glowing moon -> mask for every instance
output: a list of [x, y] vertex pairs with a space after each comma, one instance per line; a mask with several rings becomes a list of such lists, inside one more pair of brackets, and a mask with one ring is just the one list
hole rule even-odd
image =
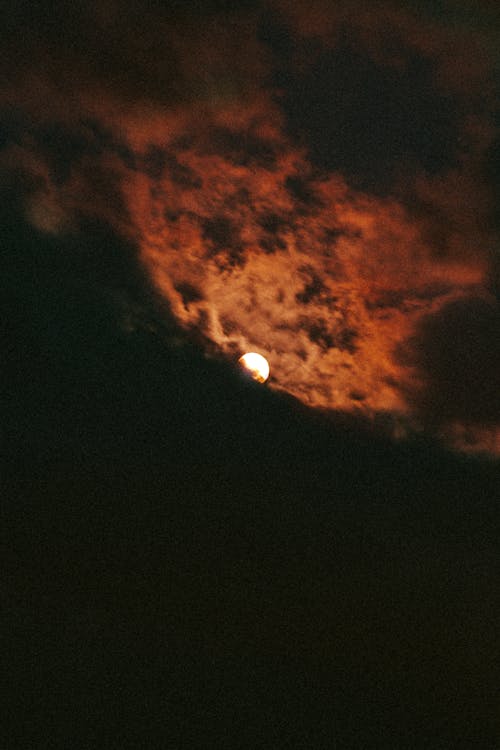
[[254, 380], [262, 383], [266, 381], [269, 376], [270, 369], [268, 361], [260, 354], [254, 352], [250, 352], [243, 355], [238, 361], [241, 366], [247, 371]]

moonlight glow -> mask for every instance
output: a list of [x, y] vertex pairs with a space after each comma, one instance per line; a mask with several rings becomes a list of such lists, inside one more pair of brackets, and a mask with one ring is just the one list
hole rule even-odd
[[254, 352], [244, 354], [239, 360], [239, 363], [251, 376], [255, 380], [262, 383], [266, 381], [269, 376], [270, 368], [267, 360], [261, 355]]

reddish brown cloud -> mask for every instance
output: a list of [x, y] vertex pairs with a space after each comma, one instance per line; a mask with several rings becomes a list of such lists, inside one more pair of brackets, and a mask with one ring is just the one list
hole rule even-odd
[[[111, 3], [82, 12], [61, 5], [54, 17], [57, 26], [76, 25], [82, 36], [57, 42], [57, 33], [45, 16], [29, 26], [38, 66], [13, 55], [10, 78], [1, 96], [10, 113], [2, 164], [5, 172], [20, 171], [31, 176], [31, 186], [24, 196], [26, 218], [44, 232], [69, 232], [78, 215], [97, 216], [136, 242], [151, 279], [168, 300], [179, 324], [211, 352], [218, 351], [234, 361], [244, 350], [262, 351], [271, 364], [270, 387], [290, 392], [311, 406], [372, 414], [386, 412], [464, 442], [463, 431], [471, 431], [493, 450], [500, 421], [495, 399], [498, 388], [498, 312], [488, 288], [496, 261], [493, 192], [483, 170], [485, 156], [496, 141], [492, 115], [491, 63], [476, 31], [452, 28], [389, 5], [353, 14], [346, 4], [312, 3], [306, 11], [281, 2], [261, 12], [244, 6], [228, 17], [211, 8], [202, 20], [186, 11], [179, 19], [163, 8], [145, 12], [133, 3], [123, 17]], [[20, 21], [4, 34], [12, 51]], [[301, 85], [304, 96], [318, 111], [300, 111]], [[371, 166], [352, 148], [352, 140], [370, 154]], [[455, 53], [459, 44], [468, 63], [461, 69]], [[428, 139], [423, 131], [431, 110], [442, 114], [429, 121]], [[474, 375], [471, 362], [479, 361], [481, 376]], [[392, 92], [398, 92], [398, 107], [391, 109]], [[362, 76], [350, 81], [355, 62]]]
[[396, 201], [377, 199], [351, 192], [340, 177], [318, 178], [301, 153], [277, 138], [266, 146], [275, 155], [264, 163], [238, 164], [233, 154], [207, 153], [203, 142], [194, 144], [176, 157], [185, 170], [181, 186], [174, 173], [166, 172], [153, 187], [146, 176], [138, 174], [131, 187], [135, 220], [141, 228], [142, 254], [158, 284], [168, 297], [179, 320], [187, 327], [197, 328], [231, 356], [249, 349], [261, 350], [271, 362], [274, 384], [299, 396], [311, 405], [347, 409], [364, 405], [371, 409], [392, 409], [402, 406], [396, 383], [400, 377], [392, 359], [392, 348], [411, 330], [414, 320], [463, 288], [482, 281], [483, 264], [450, 260], [436, 262], [417, 225]]

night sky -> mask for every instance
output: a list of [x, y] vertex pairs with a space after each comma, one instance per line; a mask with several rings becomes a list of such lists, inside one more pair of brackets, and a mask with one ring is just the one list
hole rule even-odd
[[[0, 234], [2, 350], [2, 472], [4, 711], [1, 748], [160, 748], [171, 750], [251, 748], [437, 750], [500, 747], [500, 212], [500, 14], [494, 2], [250, 2], [135, 2], [40, 3], [7, 1], [0, 28]], [[272, 375], [264, 385], [253, 381], [236, 363], [249, 350], [268, 358]]]

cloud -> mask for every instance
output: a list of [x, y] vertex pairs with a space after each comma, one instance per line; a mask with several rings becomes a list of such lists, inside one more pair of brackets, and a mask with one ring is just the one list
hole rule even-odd
[[[370, 196], [352, 190], [340, 176], [322, 176], [279, 129], [268, 138], [266, 162], [244, 164], [230, 151], [205, 148], [210, 132], [206, 122], [199, 138], [193, 130], [189, 145], [177, 151], [177, 161], [198, 177], [182, 190], [168, 168], [152, 189], [148, 178], [138, 172], [128, 186], [135, 225], [140, 226], [142, 257], [184, 327], [200, 331], [230, 358], [246, 350], [261, 350], [271, 362], [274, 387], [289, 391], [311, 405], [328, 408], [378, 410], [404, 409], [398, 384], [403, 372], [392, 356], [393, 347], [410, 333], [419, 317], [482, 281], [483, 261], [453, 254], [435, 259], [435, 249], [428, 241], [427, 220], [416, 219], [397, 200]], [[184, 288], [197, 290], [196, 295], [185, 295]], [[260, 129], [255, 119], [248, 134], [252, 142], [251, 128]], [[238, 125], [241, 139], [246, 132]]]
[[420, 320], [412, 337], [403, 344], [400, 350], [400, 361], [414, 369], [416, 377], [408, 382], [406, 392], [408, 400], [426, 422], [440, 426], [458, 423], [471, 427], [480, 426], [493, 428], [500, 426], [500, 306], [495, 296], [463, 296], [445, 305], [435, 313]]
[[[154, 4], [147, 10], [133, 2], [123, 11], [111, 2], [79, 9], [62, 2], [52, 13], [21, 4], [2, 34], [7, 49], [10, 78], [0, 93], [3, 106], [1, 167], [5, 175], [23, 175], [24, 187], [19, 191], [26, 218], [42, 232], [64, 235], [89, 217], [105, 223], [139, 248], [140, 261], [182, 327], [209, 352], [233, 359], [246, 350], [260, 350], [271, 362], [270, 387], [287, 391], [311, 406], [357, 413], [405, 415], [443, 432], [445, 424], [489, 429], [499, 419], [496, 409], [485, 410], [467, 370], [447, 401], [445, 382], [454, 365], [476, 342], [485, 373], [498, 362], [485, 345], [496, 329], [482, 306], [496, 283], [498, 263], [494, 248], [498, 240], [491, 159], [497, 149], [491, 81], [492, 62], [479, 44], [482, 32], [451, 24], [448, 28], [429, 15], [420, 17], [394, 4], [384, 4], [375, 12], [365, 5], [354, 15], [347, 4], [312, 3], [305, 9], [276, 1], [263, 7], [245, 2], [229, 11], [218, 3], [186, 5], [178, 14], [175, 5]], [[440, 359], [433, 344], [448, 336], [458, 344]], [[475, 321], [474, 336], [460, 325], [470, 313]], [[458, 43], [468, 64], [461, 70], [455, 59]]]
[[3, 83], [0, 87], [3, 101], [14, 107], [21, 102], [40, 117], [74, 121], [84, 110], [118, 129], [133, 120], [138, 126], [147, 117], [153, 119], [163, 108], [180, 109], [197, 105], [210, 107], [247, 96], [256, 91], [262, 78], [263, 56], [256, 43], [254, 13], [246, 2], [227, 4], [213, 1], [180, 3], [175, 0], [145, 5], [134, 0], [123, 5], [110, 0], [77, 4], [63, 0], [57, 3], [7, 2], [0, 37], [4, 63]]

